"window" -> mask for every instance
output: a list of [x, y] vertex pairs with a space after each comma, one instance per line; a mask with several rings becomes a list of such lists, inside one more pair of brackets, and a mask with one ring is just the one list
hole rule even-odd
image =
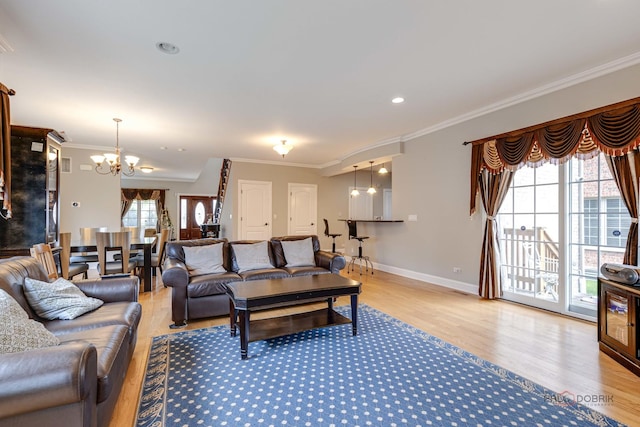
[[123, 218], [123, 226], [128, 227], [139, 227], [140, 229], [151, 228], [156, 228], [157, 221], [156, 200], [134, 200], [129, 210]]
[[604, 263], [622, 263], [631, 220], [607, 165], [603, 154], [587, 160], [572, 159], [563, 165], [546, 164], [535, 169], [524, 167], [516, 172], [509, 192], [499, 212], [500, 241], [505, 298], [560, 312], [595, 318], [597, 299], [597, 279], [600, 266]]

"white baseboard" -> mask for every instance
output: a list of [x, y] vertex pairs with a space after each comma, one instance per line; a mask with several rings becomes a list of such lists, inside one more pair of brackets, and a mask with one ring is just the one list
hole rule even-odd
[[476, 296], [478, 291], [478, 286], [473, 284], [463, 282], [437, 276], [417, 272], [410, 270], [400, 268], [377, 263], [373, 263], [374, 269], [421, 281], [449, 288], [468, 293]]

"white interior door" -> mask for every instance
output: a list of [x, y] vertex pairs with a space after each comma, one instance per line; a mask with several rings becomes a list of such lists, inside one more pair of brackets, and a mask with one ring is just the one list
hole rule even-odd
[[267, 240], [271, 237], [272, 231], [272, 182], [267, 182], [238, 180], [239, 196], [239, 210], [240, 214], [239, 223], [239, 238], [245, 240]]
[[301, 184], [289, 183], [289, 216], [288, 235], [317, 235], [317, 185], [311, 184]]

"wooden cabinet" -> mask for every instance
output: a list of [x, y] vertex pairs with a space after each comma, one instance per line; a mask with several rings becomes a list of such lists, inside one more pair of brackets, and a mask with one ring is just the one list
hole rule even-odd
[[29, 255], [29, 248], [36, 243], [51, 242], [58, 240], [59, 230], [59, 183], [60, 145], [49, 136], [51, 129], [36, 128], [19, 126], [11, 126], [11, 137], [12, 209], [13, 217], [8, 220], [1, 220], [0, 229], [0, 257], [19, 255]]
[[639, 340], [638, 315], [640, 311], [640, 287], [635, 287], [600, 278], [598, 282], [598, 291], [599, 295], [598, 304], [598, 337], [600, 349], [636, 374], [640, 376], [640, 351], [638, 347]]

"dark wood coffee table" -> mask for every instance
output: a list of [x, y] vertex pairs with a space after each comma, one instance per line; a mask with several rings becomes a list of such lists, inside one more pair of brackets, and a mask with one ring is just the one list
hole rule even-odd
[[[319, 274], [321, 275], [304, 276], [279, 279], [271, 279], [229, 283], [226, 287], [230, 300], [230, 318], [231, 336], [236, 336], [236, 325], [240, 327], [241, 359], [248, 358], [248, 343], [278, 337], [308, 330], [351, 323], [353, 335], [357, 335], [357, 313], [358, 295], [361, 291], [361, 283], [336, 274]], [[329, 307], [323, 309], [283, 316], [250, 321], [250, 312], [255, 311], [293, 305], [293, 304], [317, 301], [325, 298]], [[347, 295], [351, 296], [351, 319], [341, 315], [333, 309], [334, 298]]]

